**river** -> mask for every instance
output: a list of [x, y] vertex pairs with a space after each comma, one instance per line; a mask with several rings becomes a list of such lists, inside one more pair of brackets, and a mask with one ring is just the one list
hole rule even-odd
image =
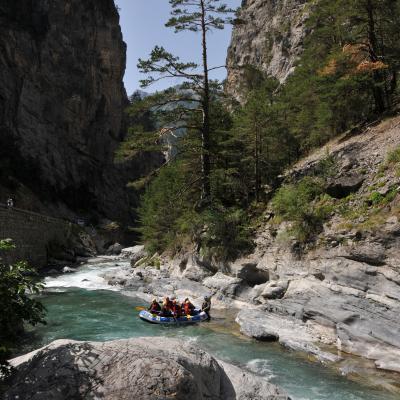
[[220, 314], [210, 322], [198, 326], [176, 327], [166, 327], [145, 323], [138, 318], [135, 307], [143, 305], [143, 301], [133, 296], [124, 294], [115, 287], [110, 287], [100, 274], [120, 268], [113, 263], [83, 265], [77, 272], [45, 279], [46, 289], [41, 298], [48, 311], [47, 317], [48, 325], [38, 326], [31, 331], [29, 345], [24, 350], [29, 350], [61, 338], [80, 340], [102, 341], [143, 336], [177, 337], [183, 340], [194, 342], [217, 357], [245, 368], [263, 376], [275, 384], [284, 388], [294, 400], [399, 400], [399, 396], [344, 377], [332, 368], [326, 368], [317, 363], [307, 360], [304, 356], [285, 350], [277, 344], [258, 343], [240, 335], [232, 319]]

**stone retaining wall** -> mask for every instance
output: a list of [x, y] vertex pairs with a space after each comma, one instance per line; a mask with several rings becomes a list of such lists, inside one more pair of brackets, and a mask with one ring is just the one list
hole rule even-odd
[[0, 204], [0, 239], [5, 239], [9, 238], [13, 240], [16, 246], [15, 250], [0, 253], [3, 260], [11, 263], [20, 260], [26, 260], [33, 266], [39, 268], [47, 264], [49, 256], [49, 247], [51, 244], [60, 245], [66, 245], [71, 236], [74, 224], [70, 222], [59, 219], [46, 216], [36, 213], [16, 208], [8, 208]]

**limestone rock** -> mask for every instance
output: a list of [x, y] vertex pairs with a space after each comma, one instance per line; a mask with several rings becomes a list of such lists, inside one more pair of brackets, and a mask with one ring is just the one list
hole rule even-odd
[[121, 257], [130, 259], [131, 265], [133, 266], [138, 261], [144, 257], [148, 255], [144, 247], [144, 245], [138, 245], [131, 247], [122, 249], [121, 252]]
[[292, 350], [305, 352], [312, 355], [322, 362], [337, 362], [340, 358], [333, 354], [322, 350], [318, 345], [318, 339], [312, 334], [304, 323], [294, 318], [281, 316], [260, 310], [252, 310], [251, 312], [244, 310], [237, 315], [236, 321], [240, 326], [241, 332], [246, 335], [261, 341], [278, 341], [284, 346]]
[[273, 299], [282, 298], [286, 291], [288, 287], [289, 283], [288, 281], [272, 281], [267, 284], [264, 289], [260, 296], [264, 298], [265, 299]]
[[283, 82], [293, 70], [295, 63], [302, 51], [303, 40], [307, 31], [305, 25], [307, 14], [305, 10], [306, 0], [283, 0], [279, 1], [247, 0], [242, 3], [242, 9], [238, 16], [236, 25], [234, 27], [227, 59], [228, 73], [226, 89], [228, 93], [232, 95], [239, 101], [244, 101], [246, 92], [246, 72], [252, 67], [278, 79]]
[[209, 267], [208, 263], [203, 260], [197, 255], [192, 253], [185, 254], [185, 256], [178, 260], [177, 267], [173, 273], [174, 275], [186, 278], [195, 281], [200, 282], [213, 274]]
[[126, 60], [126, 46], [123, 42], [118, 13], [113, 0], [62, 0], [42, 1], [20, 0], [1, 0], [0, 7], [0, 157], [7, 171], [0, 176], [0, 187], [11, 187], [20, 208], [31, 209], [71, 219], [76, 212], [109, 218], [113, 220], [128, 222], [131, 218], [128, 193], [124, 188], [127, 182], [154, 166], [154, 156], [140, 156], [131, 163], [114, 164], [114, 153], [125, 133], [124, 110], [127, 105], [127, 98], [123, 83]]
[[206, 278], [203, 282], [204, 285], [209, 288], [226, 296], [231, 296], [231, 297], [235, 296], [238, 292], [243, 282], [243, 279], [233, 277], [226, 275], [221, 272], [217, 272], [216, 274], [210, 277]]
[[230, 268], [230, 272], [235, 276], [241, 279], [245, 282], [250, 286], [255, 287], [253, 286], [260, 285], [266, 283], [269, 279], [269, 271], [265, 269], [258, 268], [257, 262], [249, 262], [239, 260], [233, 264]]
[[346, 176], [342, 176], [337, 179], [331, 181], [326, 189], [327, 194], [335, 198], [340, 199], [344, 198], [353, 193], [358, 191], [362, 185], [365, 179], [364, 175], [358, 174], [353, 174]]
[[41, 349], [10, 361], [17, 371], [11, 382], [11, 386], [4, 395], [5, 400], [17, 399], [22, 400], [28, 399], [35, 400], [43, 399], [62, 400], [68, 398], [78, 399], [101, 398], [108, 400], [128, 400], [132, 399], [153, 400], [164, 398], [201, 400], [205, 399], [222, 400], [289, 399], [285, 393], [262, 378], [225, 363], [220, 364], [211, 356], [194, 345], [183, 343], [179, 339], [158, 338], [142, 338], [100, 343], [59, 340]]
[[113, 244], [107, 248], [106, 253], [108, 255], [119, 255], [121, 252], [123, 248], [123, 246], [122, 245], [118, 243], [115, 243]]

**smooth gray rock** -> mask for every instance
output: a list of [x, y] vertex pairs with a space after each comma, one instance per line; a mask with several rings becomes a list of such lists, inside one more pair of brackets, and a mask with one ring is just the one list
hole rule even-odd
[[122, 245], [118, 243], [114, 243], [114, 244], [108, 247], [106, 253], [108, 255], [119, 255], [121, 252], [123, 248], [123, 246]]
[[197, 346], [185, 343], [177, 339], [168, 339], [160, 337], [122, 340], [101, 343], [64, 340], [56, 341], [43, 348], [12, 360], [11, 363], [16, 369], [9, 388], [4, 395], [4, 400], [37, 400], [50, 399], [54, 400], [100, 398], [107, 400], [153, 400], [170, 399], [185, 400], [189, 399], [198, 400], [254, 400], [258, 399], [279, 400], [289, 399], [284, 392], [262, 378], [225, 363], [220, 363], [207, 353], [201, 350]]
[[289, 283], [288, 281], [272, 281], [267, 284], [261, 294], [261, 297], [265, 299], [275, 299], [282, 298], [286, 291], [288, 287]]
[[358, 174], [352, 174], [354, 175], [343, 176], [332, 180], [328, 185], [326, 189], [326, 193], [335, 198], [340, 199], [344, 198], [353, 193], [358, 191], [361, 187], [365, 179], [364, 175]]
[[241, 332], [247, 336], [252, 337], [260, 341], [277, 341], [287, 348], [296, 351], [306, 352], [322, 362], [335, 362], [340, 360], [340, 357], [323, 350], [318, 346], [319, 338], [300, 320], [291, 317], [278, 315], [258, 309], [249, 311], [245, 310], [240, 311], [235, 321], [240, 325]]
[[242, 279], [226, 275], [221, 272], [217, 272], [216, 274], [210, 277], [206, 278], [203, 282], [205, 286], [211, 289], [216, 293], [218, 292], [226, 296], [234, 297], [239, 291], [243, 283]]
[[198, 257], [197, 255], [191, 253], [186, 255], [181, 259], [180, 259], [178, 264], [178, 268], [175, 268], [175, 275], [176, 275], [195, 281], [200, 282], [214, 273], [209, 269], [209, 265]]
[[257, 262], [244, 262], [240, 261], [233, 264], [230, 268], [231, 274], [241, 279], [245, 282], [250, 286], [255, 287], [253, 286], [260, 285], [265, 283], [270, 279], [268, 270], [258, 268]]
[[133, 266], [141, 259], [147, 256], [148, 255], [146, 250], [145, 249], [144, 245], [138, 245], [131, 247], [122, 249], [121, 252], [121, 257], [125, 259], [130, 259], [131, 266]]

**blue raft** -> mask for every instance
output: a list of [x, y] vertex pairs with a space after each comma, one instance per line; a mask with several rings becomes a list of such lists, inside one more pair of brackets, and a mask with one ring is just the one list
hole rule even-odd
[[165, 317], [154, 314], [151, 314], [148, 310], [144, 310], [139, 313], [139, 317], [143, 320], [150, 323], [157, 324], [169, 325], [174, 324], [192, 324], [202, 322], [208, 319], [206, 312], [198, 311], [197, 315], [189, 316], [182, 316], [178, 318], [169, 317]]

